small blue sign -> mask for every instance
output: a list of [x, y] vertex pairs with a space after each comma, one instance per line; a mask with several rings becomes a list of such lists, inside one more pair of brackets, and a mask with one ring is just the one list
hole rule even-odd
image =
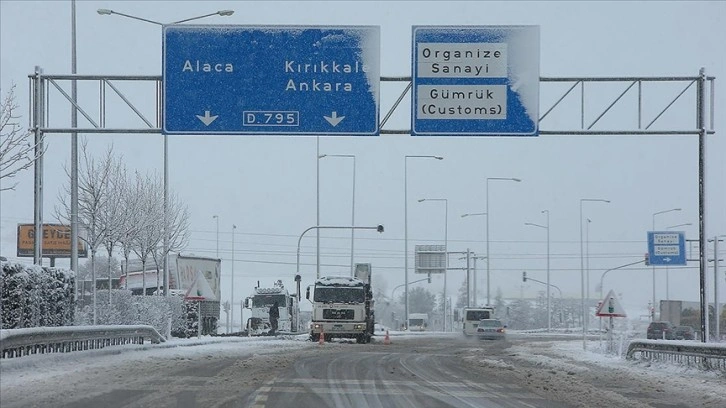
[[338, 135], [379, 135], [380, 28], [376, 26], [220, 26], [170, 25], [163, 29], [163, 134]]
[[412, 135], [463, 136], [538, 136], [539, 94], [539, 26], [482, 26], [460, 27], [413, 26], [412, 81]]
[[685, 233], [673, 231], [649, 231], [647, 235], [648, 243], [648, 259], [650, 265], [686, 265], [687, 263], [685, 248]]

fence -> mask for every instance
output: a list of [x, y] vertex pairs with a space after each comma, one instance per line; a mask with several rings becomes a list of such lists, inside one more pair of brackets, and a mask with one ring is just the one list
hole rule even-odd
[[0, 330], [0, 358], [20, 357], [35, 354], [66, 352], [104, 348], [102, 347], [128, 344], [143, 344], [146, 339], [156, 344], [166, 341], [152, 326], [144, 325], [131, 325], [129, 326], [80, 326], [46, 327]]

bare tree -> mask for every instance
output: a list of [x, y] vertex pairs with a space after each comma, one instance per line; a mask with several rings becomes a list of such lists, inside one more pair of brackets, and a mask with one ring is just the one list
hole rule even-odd
[[136, 171], [134, 180], [128, 180], [124, 188], [124, 192], [121, 199], [123, 203], [123, 216], [126, 221], [119, 243], [124, 256], [126, 280], [128, 284], [128, 278], [129, 258], [143, 226], [144, 219], [144, 215], [141, 210], [141, 205], [143, 193], [144, 178]]
[[138, 225], [140, 226], [136, 232], [132, 248], [133, 252], [138, 256], [142, 263], [142, 288], [144, 296], [146, 293], [146, 263], [150, 255], [153, 257], [154, 252], [163, 238], [163, 187], [158, 177], [147, 176], [142, 181], [138, 207], [138, 211], [141, 216]]
[[[83, 139], [81, 145], [82, 162], [79, 168], [79, 178], [78, 187], [79, 191], [78, 218], [79, 226], [85, 230], [85, 234], [78, 237], [88, 245], [91, 252], [91, 269], [93, 297], [93, 324], [96, 324], [96, 281], [95, 254], [103, 243], [108, 232], [107, 226], [101, 221], [104, 209], [108, 204], [109, 199], [108, 188], [108, 181], [114, 169], [113, 146], [109, 147], [100, 161], [90, 156], [88, 151], [87, 140]], [[65, 184], [58, 196], [58, 205], [55, 210], [57, 219], [62, 222], [70, 223], [71, 216], [70, 203], [70, 186]], [[66, 174], [70, 177], [69, 169], [65, 168]]]
[[[189, 216], [187, 207], [176, 194], [171, 194], [169, 198], [168, 215], [169, 237], [168, 246], [165, 253], [163, 246], [159, 246], [153, 254], [155, 262], [157, 266], [157, 291], [159, 288], [159, 275], [160, 270], [159, 265], [163, 265], [163, 257], [168, 255], [171, 252], [178, 252], [182, 250], [187, 246], [189, 237]], [[167, 293], [171, 282], [166, 282], [165, 293]], [[163, 223], [163, 202], [162, 204], [162, 225]], [[164, 275], [168, 272], [164, 270]], [[163, 235], [162, 237], [162, 245], [163, 243]]]
[[[107, 196], [106, 203], [101, 210], [99, 216], [99, 225], [100, 229], [105, 231], [102, 242], [107, 251], [109, 260], [111, 260], [114, 249], [124, 237], [128, 224], [125, 211], [123, 197], [127, 183], [126, 173], [126, 169], [121, 156], [111, 159], [109, 176], [106, 180], [106, 184], [105, 188]], [[109, 261], [108, 266], [108, 283], [109, 291], [112, 287], [112, 281], [111, 264]], [[111, 296], [109, 296], [109, 304], [111, 301]]]
[[[32, 166], [38, 158], [40, 158], [44, 152], [36, 149], [37, 146], [32, 133], [22, 128], [19, 122], [19, 117], [16, 112], [18, 108], [15, 98], [15, 85], [12, 85], [10, 90], [4, 97], [0, 106], [0, 180], [12, 178], [22, 171]], [[16, 183], [6, 187], [0, 186], [0, 191], [15, 189]]]

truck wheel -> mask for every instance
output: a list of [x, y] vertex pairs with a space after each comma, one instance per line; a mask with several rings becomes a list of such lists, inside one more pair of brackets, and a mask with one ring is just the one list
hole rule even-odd
[[320, 338], [320, 334], [311, 334], [311, 341], [314, 342], [318, 342]]

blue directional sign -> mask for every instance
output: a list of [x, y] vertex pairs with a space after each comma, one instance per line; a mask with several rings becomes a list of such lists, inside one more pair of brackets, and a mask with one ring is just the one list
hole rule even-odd
[[171, 25], [163, 29], [163, 133], [170, 134], [379, 135], [380, 28], [376, 26], [221, 26]]
[[539, 26], [470, 26], [463, 27], [413, 26], [412, 79], [412, 135], [491, 136], [538, 136], [539, 97]]
[[648, 243], [648, 259], [650, 265], [686, 265], [685, 236], [685, 232], [667, 231], [649, 231], [647, 235]]

